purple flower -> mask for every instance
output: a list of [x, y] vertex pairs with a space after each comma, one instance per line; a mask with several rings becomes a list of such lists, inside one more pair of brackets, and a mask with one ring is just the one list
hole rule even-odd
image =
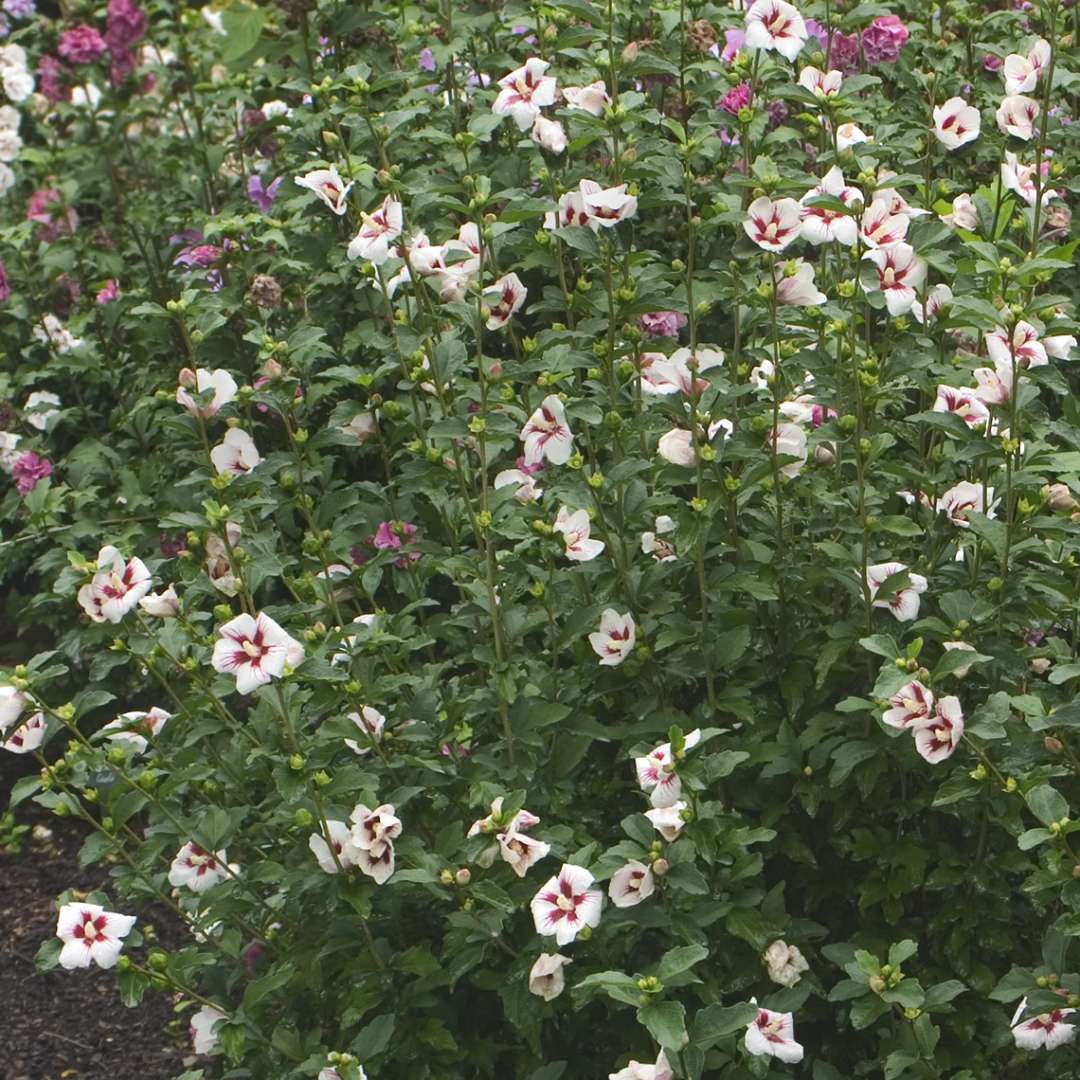
[[908, 39], [909, 32], [897, 15], [889, 15], [876, 17], [869, 27], [865, 28], [862, 34], [862, 44], [865, 57], [869, 64], [894, 63], [898, 58], [902, 47]]
[[279, 177], [272, 181], [268, 187], [264, 187], [262, 176], [254, 173], [248, 178], [247, 192], [249, 200], [257, 205], [264, 214], [269, 212], [282, 182], [283, 178]]
[[53, 56], [45, 55], [40, 58], [38, 66], [38, 83], [40, 92], [49, 101], [55, 103], [71, 100], [71, 88], [63, 84], [61, 78], [65, 70], [64, 66]]
[[993, 73], [999, 71], [1005, 62], [1001, 58], [993, 54], [988, 53], [983, 58], [983, 67], [986, 72]]
[[34, 0], [4, 0], [3, 7], [4, 11], [14, 18], [23, 19], [27, 19], [33, 16], [36, 12]]
[[62, 58], [74, 64], [87, 64], [98, 60], [107, 50], [106, 42], [96, 29], [84, 24], [64, 31], [59, 38], [58, 52]]
[[419, 61], [421, 68], [429, 72], [435, 72], [437, 69], [437, 64], [430, 48], [423, 48], [419, 55]]
[[785, 102], [781, 100], [770, 101], [767, 107], [767, 111], [769, 118], [768, 129], [772, 130], [784, 122], [789, 117], [789, 109]]
[[401, 556], [395, 560], [395, 565], [402, 569], [406, 568], [409, 562], [418, 560], [421, 556], [419, 552], [403, 549], [404, 545], [409, 543], [418, 531], [417, 525], [406, 522], [395, 522], [383, 521], [378, 527], [375, 535], [371, 538], [371, 542], [376, 549], [385, 550], [402, 551]]
[[145, 14], [133, 0], [109, 0], [107, 11], [107, 22], [105, 39], [111, 52], [114, 54], [128, 50], [145, 35], [147, 22]]
[[117, 87], [136, 69], [136, 57], [132, 50], [125, 48], [115, 48], [111, 53], [110, 76], [111, 85]]
[[173, 536], [162, 532], [159, 536], [159, 548], [164, 558], [175, 558], [187, 550], [186, 537], [185, 533], [178, 533]]
[[120, 292], [116, 279], [109, 279], [105, 285], [97, 293], [95, 299], [97, 304], [104, 305], [109, 303], [119, 298]]
[[812, 425], [815, 429], [820, 427], [828, 420], [836, 419], [838, 415], [836, 410], [820, 404], [814, 404], [812, 407]]
[[733, 116], [737, 116], [741, 109], [750, 105], [752, 97], [751, 86], [749, 82], [742, 82], [728, 90], [719, 103], [719, 107]]
[[734, 29], [725, 30], [725, 45], [721, 53], [721, 59], [728, 64], [734, 60], [739, 50], [743, 48], [745, 41], [745, 31]]
[[50, 462], [32, 451], [28, 451], [19, 455], [15, 460], [12, 466], [12, 475], [16, 482], [16, 487], [19, 494], [24, 496], [33, 490], [39, 481], [51, 475], [53, 468]]
[[6, 268], [2, 261], [0, 263], [0, 304], [5, 303], [10, 297], [12, 292], [7, 275]]
[[660, 311], [645, 314], [639, 317], [639, 329], [645, 334], [651, 337], [677, 337], [680, 329], [687, 324], [687, 317], [679, 312], [669, 311]]
[[857, 34], [845, 34], [837, 32], [831, 36], [831, 47], [829, 55], [829, 66], [844, 73], [849, 74], [857, 70], [859, 58], [859, 38]]
[[805, 24], [808, 35], [816, 38], [823, 48], [826, 46], [829, 34], [827, 28], [823, 26], [814, 19], [806, 19]]

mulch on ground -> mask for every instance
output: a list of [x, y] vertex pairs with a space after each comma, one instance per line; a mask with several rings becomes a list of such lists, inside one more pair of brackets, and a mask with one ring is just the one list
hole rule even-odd
[[[27, 801], [16, 810], [19, 823], [44, 826], [52, 831], [52, 840], [31, 843], [27, 838], [20, 855], [0, 854], [0, 994], [0, 1012], [4, 1032], [0, 1047], [0, 1080], [168, 1080], [184, 1071], [183, 1060], [190, 1052], [171, 1007], [167, 995], [148, 993], [139, 1007], [130, 1009], [121, 1005], [113, 973], [96, 969], [38, 974], [33, 960], [40, 943], [55, 934], [56, 912], [55, 897], [66, 888], [86, 890], [107, 887], [108, 870], [100, 866], [79, 869], [77, 854], [86, 833], [77, 822], [54, 817]], [[11, 784], [36, 768], [34, 760], [0, 753], [0, 813], [6, 810]], [[162, 917], [150, 916], [161, 938], [167, 941], [172, 929]]]

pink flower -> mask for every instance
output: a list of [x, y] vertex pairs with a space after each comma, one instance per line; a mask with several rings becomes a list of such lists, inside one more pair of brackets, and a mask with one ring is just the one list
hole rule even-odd
[[567, 145], [567, 139], [565, 131], [561, 123], [556, 120], [552, 120], [539, 114], [534, 122], [531, 134], [531, 139], [544, 150], [557, 156], [565, 152]]
[[155, 706], [145, 711], [134, 711], [121, 714], [105, 725], [98, 734], [103, 736], [112, 742], [132, 747], [136, 753], [145, 753], [149, 746], [149, 739], [158, 737], [172, 715]]
[[365, 875], [372, 877], [376, 884], [384, 884], [392, 875], [395, 868], [395, 857], [393, 841], [402, 832], [402, 822], [395, 815], [393, 805], [383, 804], [371, 810], [361, 803], [355, 807], [350, 816], [351, 828], [351, 845], [354, 850], [355, 863]]
[[[226, 369], [199, 369], [195, 371], [186, 368], [181, 370], [175, 400], [193, 415], [208, 418], [214, 416], [226, 405], [234, 400], [238, 391], [236, 381]], [[202, 399], [212, 391], [212, 396], [208, 402], [197, 401], [195, 395]]]
[[1017, 367], [1025, 369], [1046, 366], [1049, 362], [1046, 350], [1040, 341], [1035, 327], [1025, 321], [1021, 320], [1016, 323], [1011, 337], [1005, 329], [999, 328], [984, 336], [989, 358], [994, 362], [995, 366], [1010, 366], [1014, 360]]
[[205, 891], [223, 880], [228, 875], [224, 867], [228, 859], [224, 850], [215, 854], [206, 851], [194, 842], [188, 842], [179, 851], [172, 862], [168, 878], [170, 884], [176, 888], [185, 887], [198, 894]]
[[[907, 243], [900, 242], [865, 253], [864, 258], [873, 263], [877, 271], [878, 288], [884, 296], [889, 314], [894, 317], [904, 314], [910, 310], [917, 297], [916, 291], [922, 284], [926, 275], [926, 264]], [[864, 291], [872, 291], [863, 283]]]
[[[670, 743], [665, 743], [656, 747], [645, 756], [635, 758], [635, 767], [639, 785], [642, 790], [650, 793], [650, 801], [653, 807], [662, 808], [671, 806], [678, 802], [682, 791], [681, 781], [676, 770], [676, 764]], [[690, 750], [699, 743], [701, 736], [701, 729], [695, 729], [684, 737], [684, 750]]]
[[38, 62], [38, 78], [39, 90], [48, 101], [55, 103], [70, 101], [72, 96], [71, 87], [63, 83], [62, 78], [66, 68], [54, 57], [45, 54]]
[[780, 252], [797, 238], [801, 229], [801, 207], [795, 199], [783, 198], [774, 202], [766, 196], [761, 196], [750, 204], [743, 225], [745, 232], [755, 244], [767, 251]]
[[500, 91], [492, 107], [492, 112], [498, 116], [510, 116], [521, 132], [529, 130], [533, 125], [542, 108], [554, 104], [556, 93], [556, 80], [544, 74], [550, 65], [544, 60], [534, 57], [527, 60], [524, 66], [511, 72], [499, 80]]
[[313, 170], [301, 176], [294, 177], [294, 183], [313, 192], [338, 216], [345, 215], [347, 208], [347, 195], [353, 185], [351, 181], [346, 185], [341, 178], [336, 167], [332, 165], [328, 168]]
[[645, 314], [639, 317], [638, 326], [642, 332], [651, 337], [677, 337], [680, 329], [687, 324], [687, 317], [681, 313], [672, 311], [659, 311]]
[[37, 231], [38, 238], [47, 243], [53, 243], [61, 234], [73, 235], [79, 225], [79, 217], [74, 207], [68, 207], [58, 219], [48, 212], [48, 208], [52, 203], [61, 204], [64, 198], [57, 189], [38, 189], [29, 198], [26, 209], [26, 219], [34, 221], [42, 225]]
[[831, 64], [843, 73], [849, 74], [857, 70], [859, 65], [859, 37], [856, 33], [846, 34], [836, 31], [831, 34], [829, 58]]
[[193, 1053], [197, 1055], [209, 1054], [219, 1043], [219, 1039], [214, 1029], [222, 1021], [227, 1019], [225, 1014], [210, 1006], [203, 1005], [199, 1010], [192, 1014], [189, 1025], [189, 1035], [191, 1040]]
[[914, 573], [908, 573], [909, 584], [899, 589], [893, 594], [877, 600], [877, 595], [881, 587], [887, 580], [909, 570], [906, 566], [897, 562], [890, 562], [867, 567], [866, 578], [873, 606], [877, 608], [888, 608], [897, 620], [902, 622], [911, 621], [917, 617], [920, 606], [920, 594], [926, 591], [928, 583], [924, 576]]
[[562, 534], [565, 544], [565, 555], [570, 561], [583, 562], [590, 561], [602, 553], [605, 546], [603, 542], [590, 538], [591, 525], [588, 513], [584, 510], [570, 511], [565, 507], [561, 507], [553, 527], [554, 531]]
[[108, 46], [96, 29], [86, 25], [80, 25], [65, 31], [60, 35], [58, 53], [64, 59], [74, 64], [92, 63], [101, 57], [107, 50]]
[[53, 473], [53, 467], [51, 462], [32, 451], [28, 451], [19, 455], [12, 464], [11, 475], [15, 480], [18, 493], [24, 496], [34, 490], [40, 480], [47, 478]]
[[760, 1009], [756, 1019], [748, 1026], [744, 1040], [744, 1046], [748, 1053], [755, 1056], [772, 1056], [785, 1063], [799, 1063], [803, 1058], [804, 1048], [794, 1040], [793, 1014], [775, 1012], [765, 1009]]
[[483, 290], [484, 302], [488, 309], [486, 325], [488, 330], [495, 330], [505, 326], [524, 303], [527, 296], [527, 290], [515, 273], [509, 273]]
[[[380, 550], [387, 550], [400, 551], [405, 543], [415, 536], [419, 528], [414, 524], [407, 522], [399, 522], [383, 521], [379, 525], [371, 541], [374, 547]], [[411, 552], [408, 557], [413, 561], [420, 557], [419, 553]]]
[[[947, 150], [954, 150], [978, 138], [981, 126], [981, 119], [979, 110], [960, 97], [954, 97], [933, 109], [934, 129], [936, 138]], [[999, 109], [999, 125], [1001, 120]]]
[[36, 712], [5, 737], [0, 726], [0, 747], [12, 753], [21, 754], [30, 753], [39, 748], [44, 741], [47, 730], [47, 724], [43, 712]]
[[895, 63], [903, 46], [909, 38], [909, 31], [896, 15], [878, 16], [862, 33], [862, 48], [868, 64]]
[[304, 660], [304, 647], [285, 632], [281, 626], [263, 612], [254, 617], [244, 612], [220, 627], [220, 636], [214, 647], [211, 663], [216, 671], [235, 675], [237, 692], [247, 694], [281, 676], [287, 666], [295, 667]]
[[133, 0], [109, 0], [107, 8], [107, 20], [105, 38], [109, 48], [114, 54], [128, 49], [144, 36], [147, 23], [146, 16]]
[[572, 963], [570, 959], [560, 954], [541, 953], [530, 970], [528, 980], [529, 992], [546, 1000], [550, 1001], [559, 996], [565, 988], [565, 975], [563, 969], [565, 965]]
[[937, 389], [937, 394], [932, 411], [942, 413], [951, 413], [958, 416], [970, 427], [984, 425], [989, 419], [989, 410], [984, 402], [980, 400], [974, 388], [955, 388], [941, 383]]
[[636, 906], [652, 895], [655, 890], [653, 872], [651, 868], [637, 860], [631, 860], [613, 874], [609, 884], [608, 895], [615, 907], [622, 908]]
[[964, 732], [964, 720], [959, 700], [954, 696], [949, 695], [937, 701], [934, 715], [916, 723], [913, 729], [917, 752], [927, 761], [932, 764], [940, 763], [952, 755]]
[[602, 116], [606, 107], [611, 104], [611, 100], [602, 81], [597, 81], [583, 87], [564, 87], [561, 92], [567, 108], [583, 110], [597, 117]]
[[251, 436], [240, 428], [230, 428], [226, 433], [223, 441], [210, 451], [210, 457], [218, 475], [244, 476], [263, 461]]
[[729, 90], [720, 101], [719, 107], [733, 116], [738, 116], [740, 110], [750, 105], [752, 97], [751, 85], [747, 82], [742, 82]]
[[934, 694], [918, 680], [913, 680], [900, 688], [890, 699], [891, 707], [881, 716], [884, 723], [894, 728], [903, 729], [929, 719], [933, 716]]
[[1016, 54], [1009, 54], [1002, 63], [999, 59], [992, 71], [1003, 67], [1006, 95], [1028, 94], [1035, 89], [1042, 72], [1048, 67], [1051, 50], [1047, 40], [1039, 39], [1026, 57]]
[[1070, 1008], [1058, 1008], [1023, 1021], [1021, 1019], [1027, 1007], [1027, 999], [1023, 998], [1019, 1004], [1011, 1022], [1012, 1032], [1016, 1044], [1019, 1048], [1030, 1050], [1044, 1048], [1049, 1051], [1067, 1043], [1073, 1042], [1079, 1028], [1064, 1018], [1076, 1011]]
[[807, 40], [808, 33], [804, 20], [796, 8], [783, 0], [754, 0], [746, 14], [745, 45], [749, 48], [777, 51], [788, 60], [793, 62]]
[[599, 630], [589, 635], [590, 644], [597, 655], [601, 658], [599, 662], [601, 666], [616, 666], [622, 663], [633, 650], [636, 637], [635, 623], [630, 613], [620, 615], [614, 609], [608, 608], [603, 611]]
[[828, 298], [817, 288], [814, 266], [799, 258], [787, 263], [778, 279], [774, 282], [778, 302], [798, 307], [808, 307], [824, 304]]
[[389, 244], [401, 234], [403, 226], [403, 211], [402, 204], [388, 195], [380, 206], [371, 214], [361, 212], [361, 227], [348, 246], [347, 257], [351, 260], [361, 258], [369, 261], [376, 266], [382, 265], [390, 256]]
[[744, 48], [745, 44], [746, 35], [743, 30], [735, 29], [729, 29], [724, 31], [725, 37], [725, 44], [720, 57], [723, 62], [730, 63], [734, 60], [739, 51]]
[[573, 864], [565, 864], [557, 876], [552, 877], [536, 894], [530, 904], [537, 932], [544, 936], [554, 935], [559, 946], [563, 946], [573, 941], [584, 926], [595, 927], [600, 921], [602, 902], [602, 892], [588, 889], [594, 879], [592, 874], [584, 868]]
[[519, 436], [524, 445], [525, 465], [536, 465], [544, 459], [556, 465], [565, 464], [570, 458], [573, 448], [573, 435], [566, 420], [563, 403], [557, 395], [548, 395], [530, 417], [524, 426]]
[[116, 279], [109, 279], [103, 287], [96, 293], [95, 302], [99, 305], [105, 305], [119, 298], [120, 294], [119, 286]]
[[1002, 68], [1004, 62], [1001, 58], [993, 54], [988, 53], [983, 58], [983, 67], [986, 72], [991, 73], [995, 72]]
[[674, 1074], [664, 1051], [661, 1049], [655, 1064], [647, 1064], [632, 1060], [622, 1069], [615, 1073], [609, 1074], [608, 1080], [673, 1080]]
[[126, 561], [116, 546], [107, 545], [100, 550], [96, 564], [97, 571], [90, 582], [80, 588], [77, 597], [79, 603], [93, 621], [119, 623], [127, 612], [133, 609], [152, 587], [151, 575], [144, 563], [138, 557]]
[[825, 197], [836, 199], [846, 207], [854, 207], [862, 204], [863, 198], [859, 189], [846, 185], [843, 174], [838, 166], [832, 166], [817, 185], [805, 194], [800, 201], [802, 218], [802, 233], [809, 242], [816, 246], [833, 241], [848, 246], [854, 246], [858, 238], [859, 227], [855, 216], [832, 208], [813, 205], [815, 199]]
[[996, 113], [996, 120], [999, 128], [1002, 132], [1028, 142], [1035, 135], [1035, 122], [1040, 112], [1040, 104], [1032, 98], [1024, 95], [1011, 95], [1003, 99]]
[[56, 933], [64, 944], [59, 955], [59, 965], [66, 969], [87, 968], [93, 963], [102, 968], [111, 968], [115, 966], [122, 948], [122, 939], [128, 935], [136, 921], [135, 917], [105, 911], [102, 906], [86, 903], [70, 903], [62, 906], [59, 912]]

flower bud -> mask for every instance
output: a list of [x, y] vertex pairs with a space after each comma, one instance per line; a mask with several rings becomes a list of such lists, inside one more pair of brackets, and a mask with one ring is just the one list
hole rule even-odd
[[299, 828], [310, 828], [314, 823], [314, 817], [308, 810], [301, 808], [296, 810], [293, 816], [294, 824]]
[[455, 882], [460, 886], [467, 886], [471, 881], [471, 871], [466, 867], [460, 867], [454, 875]]
[[1066, 484], [1056, 483], [1052, 485], [1046, 485], [1041, 489], [1041, 493], [1048, 506], [1054, 511], [1075, 511], [1079, 505]]
[[302, 771], [305, 765], [305, 759], [300, 753], [293, 753], [289, 759], [289, 766], [292, 771]]
[[652, 866], [653, 874], [661, 877], [666, 875], [669, 869], [669, 864], [667, 860], [661, 857], [654, 859]]

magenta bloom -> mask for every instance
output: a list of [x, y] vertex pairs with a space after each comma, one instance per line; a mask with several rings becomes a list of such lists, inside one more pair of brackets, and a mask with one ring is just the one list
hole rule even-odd
[[836, 419], [838, 415], [835, 409], [828, 408], [820, 404], [814, 404], [812, 407], [812, 425], [815, 429], [821, 426], [828, 420]]
[[173, 259], [174, 265], [180, 265], [204, 268], [212, 266], [221, 256], [223, 250], [215, 245], [202, 243], [186, 247]]
[[5, 303], [10, 297], [12, 292], [8, 278], [5, 265], [0, 261], [0, 304]]
[[897, 15], [889, 15], [876, 17], [869, 27], [865, 28], [862, 34], [862, 47], [867, 62], [872, 65], [883, 63], [894, 63], [898, 58], [902, 47], [909, 38], [909, 32]]
[[32, 451], [28, 451], [19, 455], [15, 460], [12, 466], [12, 475], [16, 482], [16, 487], [19, 494], [24, 496], [33, 490], [39, 481], [51, 475], [53, 468], [50, 462]]
[[120, 297], [120, 291], [116, 279], [109, 279], [103, 288], [98, 291], [95, 298], [97, 304], [102, 305], [108, 304]]
[[136, 69], [136, 56], [132, 50], [125, 48], [118, 48], [111, 51], [110, 82], [114, 87], [118, 86]]
[[419, 552], [408, 550], [407, 546], [418, 531], [417, 526], [407, 522], [395, 522], [383, 521], [378, 527], [375, 535], [371, 538], [371, 542], [376, 549], [399, 551], [403, 554], [394, 563], [399, 568], [405, 568], [410, 561], [416, 561], [421, 557]]
[[831, 42], [831, 50], [829, 56], [829, 66], [846, 74], [857, 70], [859, 61], [859, 37], [856, 33], [846, 34], [837, 32], [832, 35]]
[[432, 52], [429, 48], [423, 48], [419, 55], [419, 62], [422, 69], [429, 72], [434, 72], [438, 68]]
[[1002, 68], [1004, 61], [998, 56], [991, 54], [986, 54], [983, 59], [983, 66], [984, 70], [990, 73], [994, 73]]
[[74, 64], [85, 64], [97, 61], [107, 50], [107, 44], [97, 30], [84, 24], [64, 31], [59, 38], [58, 52], [62, 58]]
[[674, 338], [678, 336], [679, 329], [687, 324], [687, 317], [680, 313], [672, 311], [661, 311], [644, 314], [639, 319], [639, 329], [645, 334], [651, 337], [669, 337]]
[[732, 62], [740, 49], [743, 48], [745, 41], [745, 31], [734, 29], [729, 29], [725, 31], [725, 44], [721, 54], [721, 60], [727, 63]]
[[751, 83], [742, 82], [729, 90], [720, 101], [719, 107], [733, 116], [737, 116], [741, 109], [750, 105], [752, 97]]
[[112, 54], [128, 50], [145, 35], [147, 21], [144, 13], [133, 0], [109, 0], [107, 11], [107, 21], [105, 39]]

